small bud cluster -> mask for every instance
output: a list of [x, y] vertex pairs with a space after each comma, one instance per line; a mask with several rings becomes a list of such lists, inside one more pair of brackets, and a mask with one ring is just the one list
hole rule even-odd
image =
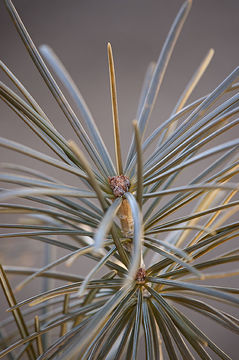
[[125, 193], [126, 191], [127, 193], [130, 187], [130, 181], [128, 177], [123, 175], [117, 175], [119, 176], [109, 177], [108, 179], [109, 183], [115, 197], [122, 197]]
[[136, 275], [135, 279], [138, 284], [143, 284], [145, 282], [146, 276], [146, 270], [144, 268], [140, 267], [137, 272]]

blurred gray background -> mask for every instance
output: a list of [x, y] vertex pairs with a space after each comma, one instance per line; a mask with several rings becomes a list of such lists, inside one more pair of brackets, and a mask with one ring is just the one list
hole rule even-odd
[[[98, 126], [109, 149], [113, 149], [112, 125], [106, 47], [108, 41], [112, 43], [116, 69], [120, 123], [125, 158], [131, 135], [131, 123], [136, 114], [137, 104], [145, 71], [149, 62], [156, 60], [174, 18], [182, 2], [178, 0], [77, 0], [30, 0], [15, 0], [14, 3], [22, 18], [36, 45], [47, 44], [53, 48], [70, 72], [92, 112]], [[210, 48], [215, 48], [215, 55], [206, 73], [193, 93], [192, 100], [210, 92], [238, 65], [239, 55], [238, 39], [239, 29], [239, 0], [210, 0], [204, 1], [194, 0], [192, 8], [177, 44], [172, 58], [154, 111], [150, 121], [149, 131], [154, 128], [168, 116], [176, 103], [178, 97], [202, 59]], [[1, 0], [0, 5], [0, 40], [1, 58], [23, 83], [46, 112], [51, 120], [67, 139], [73, 138], [73, 131], [62, 115], [55, 102], [36, 70], [21, 41]], [[0, 243], [0, 262], [4, 264], [34, 266], [41, 265], [42, 245], [30, 243], [20, 238], [10, 242], [4, 239]], [[18, 118], [1, 101], [0, 106], [0, 135], [51, 154], [48, 150]], [[212, 322], [206, 323], [204, 318], [198, 320], [202, 327], [206, 327], [206, 332], [212, 336], [233, 359], [238, 359], [238, 348], [236, 336], [218, 327], [214, 328]], [[58, 175], [54, 170], [32, 160], [0, 148], [0, 161], [20, 162], [33, 167], [42, 169], [52, 175]], [[0, 318], [4, 316], [6, 305], [0, 292], [1, 309]], [[226, 140], [239, 135], [234, 132], [226, 135]], [[6, 216], [1, 216], [1, 222], [7, 221]], [[1, 73], [1, 78], [9, 84], [5, 76]], [[19, 294], [19, 298], [24, 298], [25, 294]]]

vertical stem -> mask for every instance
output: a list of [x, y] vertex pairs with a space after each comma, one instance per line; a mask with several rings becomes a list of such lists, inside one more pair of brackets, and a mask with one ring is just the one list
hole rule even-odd
[[[39, 356], [45, 351], [43, 349], [42, 338], [40, 334], [36, 339], [37, 347], [38, 352]], [[35, 331], [38, 332], [40, 331], [40, 323], [38, 315], [36, 315], [35, 318], [35, 322], [34, 327], [35, 325]]]
[[118, 211], [118, 216], [120, 220], [121, 224], [122, 231], [124, 236], [132, 236], [134, 228], [133, 220], [132, 215], [131, 209], [127, 199], [123, 199], [120, 207]]
[[[43, 251], [44, 255], [44, 259], [43, 266], [45, 266], [50, 263], [54, 261], [56, 258], [56, 248], [46, 243], [45, 242]], [[42, 287], [44, 292], [48, 291], [49, 290], [54, 287], [55, 279], [43, 278], [43, 285]], [[42, 335], [42, 339], [43, 347], [46, 348], [51, 345], [52, 341], [52, 334], [50, 333], [46, 333]], [[43, 307], [42, 314], [47, 314], [48, 310], [44, 308]], [[53, 309], [53, 304], [49, 309]], [[54, 300], [50, 301], [54, 304]], [[54, 236], [55, 239], [58, 236]]]
[[[66, 294], [64, 297], [63, 310], [63, 314], [67, 314], [69, 310], [69, 302], [70, 298], [69, 294]], [[67, 330], [67, 323], [64, 323], [61, 325], [60, 336], [64, 336], [66, 334]]]

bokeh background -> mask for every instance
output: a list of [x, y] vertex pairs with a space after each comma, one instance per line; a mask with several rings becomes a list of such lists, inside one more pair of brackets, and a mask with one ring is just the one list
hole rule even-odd
[[[172, 22], [182, 2], [178, 0], [86, 0], [14, 0], [21, 17], [37, 46], [45, 43], [52, 46], [71, 74], [90, 108], [98, 126], [109, 149], [113, 149], [112, 125], [106, 47], [108, 41], [112, 43], [116, 68], [119, 110], [124, 156], [126, 156], [131, 136], [131, 123], [135, 116], [142, 82], [149, 61], [156, 60]], [[155, 109], [150, 120], [149, 130], [154, 128], [170, 114], [179, 96], [198, 65], [210, 48], [215, 48], [215, 55], [206, 73], [193, 93], [192, 100], [210, 92], [238, 65], [239, 55], [238, 39], [239, 27], [238, 17], [239, 11], [239, 0], [210, 0], [204, 1], [194, 0], [191, 11], [174, 51]], [[40, 104], [56, 127], [69, 139], [73, 137], [73, 131], [62, 115], [55, 102], [36, 70], [21, 41], [1, 0], [0, 5], [0, 40], [1, 58], [17, 76]], [[43, 246], [20, 238], [11, 241], [0, 239], [0, 262], [7, 265], [41, 266], [42, 260]], [[48, 150], [1, 101], [0, 106], [0, 135], [51, 154]], [[238, 359], [238, 337], [218, 327], [215, 328], [213, 323], [199, 318], [198, 322], [222, 347], [234, 359]], [[39, 168], [64, 181], [68, 180], [65, 176], [32, 160], [0, 148], [0, 162], [23, 163], [31, 167]], [[22, 299], [28, 294], [37, 292], [41, 282], [35, 282], [33, 286], [28, 287], [26, 291], [17, 295], [17, 299]], [[0, 319], [5, 317], [6, 303], [0, 290]], [[85, 274], [90, 266], [83, 262], [81, 269]], [[234, 132], [226, 135], [225, 140], [239, 135]], [[0, 222], [7, 222], [8, 218], [2, 215]], [[12, 285], [20, 280], [11, 277]], [[1, 73], [1, 79], [9, 83], [5, 76]], [[235, 285], [239, 278], [233, 280]]]

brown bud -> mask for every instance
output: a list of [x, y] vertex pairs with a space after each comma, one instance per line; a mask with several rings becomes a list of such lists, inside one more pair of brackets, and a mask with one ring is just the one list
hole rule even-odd
[[142, 284], [145, 283], [146, 275], [146, 270], [144, 268], [140, 267], [137, 272], [136, 275], [135, 279], [138, 284]]
[[129, 178], [123, 175], [117, 175], [119, 176], [109, 177], [108, 179], [109, 183], [115, 197], [121, 197], [129, 190], [130, 186], [130, 182]]

